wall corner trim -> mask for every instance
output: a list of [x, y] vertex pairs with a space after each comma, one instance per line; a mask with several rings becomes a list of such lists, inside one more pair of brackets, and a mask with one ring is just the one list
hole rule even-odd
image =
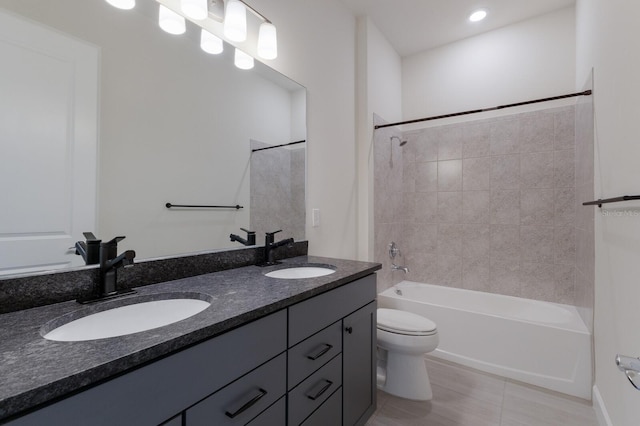
[[596, 413], [598, 424], [601, 426], [614, 426], [609, 416], [605, 405], [597, 386], [595, 384], [593, 387], [593, 406]]

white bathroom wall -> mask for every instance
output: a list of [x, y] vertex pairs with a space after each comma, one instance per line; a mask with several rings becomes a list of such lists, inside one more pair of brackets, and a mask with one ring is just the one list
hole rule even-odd
[[358, 191], [358, 259], [373, 261], [376, 248], [374, 244], [374, 179], [373, 175], [374, 113], [388, 121], [397, 121], [401, 119], [401, 59], [370, 18], [363, 16], [358, 18], [357, 39], [357, 77], [357, 131]]
[[575, 9], [571, 7], [544, 15], [404, 58], [402, 62], [402, 110], [404, 119], [410, 119], [487, 107], [568, 93], [574, 90], [575, 66]]
[[[309, 254], [355, 259], [357, 243], [357, 187], [355, 130], [355, 51], [356, 22], [353, 15], [338, 0], [329, 0], [320, 2], [279, 0], [260, 3], [259, 10], [277, 26], [279, 57], [268, 64], [307, 88], [307, 223], [306, 235], [309, 242]], [[320, 208], [320, 227], [312, 227], [310, 217], [313, 208]]]
[[[640, 190], [640, 146], [638, 142], [640, 107], [640, 58], [637, 53], [640, 34], [637, 18], [640, 14], [640, 2], [625, 0], [577, 0], [577, 87], [581, 87], [594, 67], [595, 135], [595, 198], [604, 198], [638, 194]], [[634, 389], [614, 364], [615, 353], [619, 353], [634, 357], [640, 356], [640, 310], [636, 307], [640, 296], [638, 280], [640, 273], [640, 202], [628, 202], [608, 205], [601, 210], [594, 206], [596, 259], [594, 324], [596, 387], [603, 403], [596, 406], [604, 425], [607, 411], [610, 424], [622, 426], [638, 424], [640, 417], [640, 392]]]

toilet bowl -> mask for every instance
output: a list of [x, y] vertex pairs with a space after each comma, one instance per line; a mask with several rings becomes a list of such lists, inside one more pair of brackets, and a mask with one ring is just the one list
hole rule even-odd
[[393, 309], [379, 308], [377, 312], [377, 335], [378, 355], [377, 382], [378, 388], [390, 394], [403, 398], [422, 401], [431, 400], [433, 395], [426, 368], [424, 355], [436, 349], [439, 342], [436, 325], [433, 321], [419, 315], [409, 312]]

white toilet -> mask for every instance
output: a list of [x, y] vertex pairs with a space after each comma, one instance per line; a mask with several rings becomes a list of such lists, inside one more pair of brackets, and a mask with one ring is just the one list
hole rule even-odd
[[425, 364], [424, 355], [436, 349], [439, 341], [435, 322], [414, 313], [394, 309], [378, 308], [377, 313], [377, 335], [378, 355], [377, 382], [378, 388], [390, 394], [407, 399], [423, 401], [431, 400], [433, 395]]

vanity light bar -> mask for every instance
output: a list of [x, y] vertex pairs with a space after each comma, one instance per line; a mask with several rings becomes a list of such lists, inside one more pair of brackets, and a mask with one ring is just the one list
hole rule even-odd
[[[259, 28], [257, 48], [258, 57], [268, 60], [274, 59], [278, 56], [277, 43], [277, 33], [276, 28], [271, 21], [243, 0], [224, 0], [226, 4], [223, 24], [225, 37], [231, 41], [242, 42], [246, 40], [247, 26], [246, 9], [263, 21]], [[208, 53], [217, 54], [223, 52], [222, 42], [218, 37], [208, 32], [197, 21], [203, 22], [209, 18], [209, 0], [180, 0], [180, 12], [173, 10], [162, 4], [159, 4], [158, 24], [163, 30], [171, 34], [177, 35], [185, 33], [186, 29], [185, 15], [201, 27], [201, 49]], [[235, 63], [238, 68], [245, 69], [253, 69], [253, 57], [236, 47]], [[122, 9], [132, 9], [135, 5], [135, 0], [106, 0], [110, 5]]]

